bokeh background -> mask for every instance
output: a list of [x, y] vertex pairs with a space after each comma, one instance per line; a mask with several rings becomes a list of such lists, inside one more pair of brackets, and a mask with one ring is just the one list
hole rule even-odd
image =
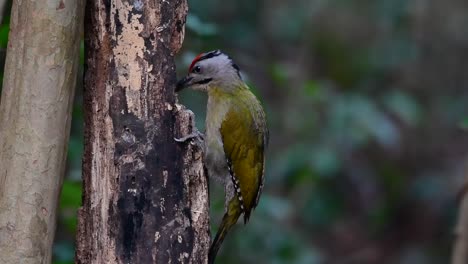
[[[243, 76], [266, 108], [271, 138], [267, 155], [266, 184], [264, 194], [248, 225], [239, 224], [226, 240], [219, 256], [218, 263], [317, 264], [325, 263], [342, 264], [442, 264], [449, 263], [457, 213], [457, 198], [467, 174], [468, 142], [468, 2], [464, 0], [358, 0], [354, 1], [336, 0], [241, 0], [235, 1], [189, 0], [190, 7], [183, 50], [177, 57], [178, 75], [183, 76], [195, 54], [219, 48], [232, 56], [243, 71]], [[68, 167], [60, 202], [59, 224], [54, 248], [55, 264], [73, 263], [76, 211], [81, 202], [81, 158], [83, 151], [83, 127], [82, 86], [80, 78], [77, 89], [68, 157]], [[204, 94], [184, 90], [179, 100], [195, 112], [199, 129], [203, 130], [206, 99]], [[214, 188], [212, 204], [212, 228], [217, 228], [223, 212], [223, 203], [220, 188]], [[0, 29], [0, 62], [4, 62], [9, 26], [8, 14]]]

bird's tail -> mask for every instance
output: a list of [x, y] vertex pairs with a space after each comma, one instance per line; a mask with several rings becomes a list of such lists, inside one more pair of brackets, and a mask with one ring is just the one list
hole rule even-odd
[[220, 249], [221, 245], [229, 230], [236, 224], [239, 217], [242, 213], [241, 206], [240, 208], [240, 203], [236, 196], [234, 196], [229, 203], [227, 212], [224, 214], [222, 222], [220, 227], [218, 230], [214, 240], [210, 248], [209, 253], [209, 257], [208, 264], [214, 264], [215, 259], [218, 251]]

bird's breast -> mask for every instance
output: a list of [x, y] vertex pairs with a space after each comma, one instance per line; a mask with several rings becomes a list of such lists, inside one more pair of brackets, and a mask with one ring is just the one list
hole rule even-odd
[[206, 122], [205, 143], [205, 148], [204, 152], [205, 156], [205, 163], [210, 176], [223, 182], [225, 178], [229, 176], [226, 157], [224, 150], [222, 138], [220, 132], [220, 128], [223, 121], [229, 108], [229, 102], [225, 100], [220, 100], [211, 96], [208, 98]]

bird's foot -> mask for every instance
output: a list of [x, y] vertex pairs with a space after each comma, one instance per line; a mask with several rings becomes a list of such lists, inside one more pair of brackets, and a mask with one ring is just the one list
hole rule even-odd
[[204, 134], [197, 130], [196, 130], [191, 133], [183, 137], [179, 138], [174, 138], [175, 141], [180, 143], [184, 143], [188, 141], [190, 141], [191, 144], [195, 144], [200, 147], [203, 148], [204, 144]]

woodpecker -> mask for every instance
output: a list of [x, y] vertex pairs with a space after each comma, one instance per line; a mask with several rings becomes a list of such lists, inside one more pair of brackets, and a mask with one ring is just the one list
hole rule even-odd
[[[239, 68], [229, 56], [219, 50], [215, 50], [196, 56], [189, 68], [189, 73], [177, 83], [176, 92], [188, 88], [206, 92], [208, 96], [206, 119], [206, 131], [204, 137], [204, 160], [209, 176], [224, 184], [225, 194], [225, 213], [220, 226], [209, 250], [209, 264], [213, 264], [217, 253], [228, 231], [237, 223], [239, 216], [244, 215], [244, 225], [248, 222], [251, 212], [258, 204], [264, 183], [265, 157], [265, 151], [269, 138], [265, 114], [261, 104], [242, 79]], [[194, 134], [178, 140], [183, 141], [198, 135]]]

